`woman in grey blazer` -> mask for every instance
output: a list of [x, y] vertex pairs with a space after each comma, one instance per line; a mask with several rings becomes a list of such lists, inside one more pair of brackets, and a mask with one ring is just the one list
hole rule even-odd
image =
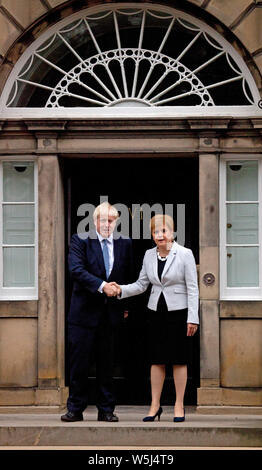
[[165, 368], [166, 364], [172, 364], [176, 396], [174, 411], [174, 422], [181, 422], [185, 420], [184, 397], [187, 380], [188, 342], [190, 337], [194, 335], [197, 330], [199, 322], [198, 311], [199, 299], [196, 264], [191, 250], [180, 245], [174, 241], [174, 221], [169, 215], [156, 215], [151, 220], [151, 231], [156, 247], [146, 251], [142, 268], [137, 281], [131, 284], [118, 286], [120, 299], [144, 293], [151, 282], [152, 286], [148, 304], [149, 328], [148, 332], [149, 346], [149, 355], [151, 362], [151, 386], [152, 400], [149, 415], [145, 417], [143, 421], [153, 421], [156, 417], [160, 418], [162, 411], [160, 404], [161, 394], [165, 378]]

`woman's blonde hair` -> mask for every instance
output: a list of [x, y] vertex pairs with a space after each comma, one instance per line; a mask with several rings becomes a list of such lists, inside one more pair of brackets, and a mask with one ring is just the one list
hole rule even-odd
[[112, 205], [106, 201], [105, 201], [95, 208], [93, 215], [94, 220], [95, 220], [101, 215], [106, 214], [107, 216], [109, 215], [114, 217], [117, 219], [119, 216], [119, 214], [116, 208]]
[[166, 214], [156, 214], [156, 215], [152, 217], [150, 222], [150, 226], [151, 234], [155, 229], [155, 228], [161, 225], [165, 226], [170, 230], [173, 232], [174, 232], [174, 221], [172, 217], [170, 215]]

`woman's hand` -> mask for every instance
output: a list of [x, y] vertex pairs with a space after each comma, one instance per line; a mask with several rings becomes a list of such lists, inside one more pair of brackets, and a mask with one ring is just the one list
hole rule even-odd
[[187, 336], [193, 336], [196, 332], [198, 328], [198, 325], [196, 324], [191, 323], [187, 323]]
[[108, 283], [111, 287], [112, 288], [113, 288], [115, 293], [114, 294], [115, 296], [119, 296], [120, 295], [122, 291], [121, 288], [116, 282], [113, 281]]
[[103, 288], [103, 292], [109, 297], [117, 296], [119, 294], [119, 290], [116, 284], [112, 282], [108, 283], [105, 283], [104, 287]]

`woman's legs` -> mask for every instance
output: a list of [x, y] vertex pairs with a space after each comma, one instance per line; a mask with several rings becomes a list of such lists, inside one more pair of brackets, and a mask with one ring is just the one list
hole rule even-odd
[[[184, 397], [187, 381], [187, 365], [173, 365], [173, 373], [174, 381], [176, 392], [176, 400], [174, 410], [174, 416], [180, 417], [184, 416]], [[152, 398], [149, 416], [154, 416], [157, 412], [160, 406], [161, 395], [165, 378], [165, 365], [154, 365], [154, 363], [151, 367], [151, 394]]]
[[165, 365], [158, 365], [153, 364], [151, 367], [151, 396], [152, 398], [151, 405], [149, 413], [149, 416], [154, 416], [157, 412], [160, 406], [160, 400], [164, 382], [165, 378]]
[[173, 365], [173, 374], [176, 393], [176, 400], [174, 408], [174, 416], [179, 417], [183, 417], [184, 415], [184, 397], [187, 381], [187, 365]]

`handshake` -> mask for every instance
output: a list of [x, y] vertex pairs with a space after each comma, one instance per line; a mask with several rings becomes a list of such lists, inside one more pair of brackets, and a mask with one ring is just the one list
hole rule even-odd
[[115, 282], [108, 282], [110, 283], [106, 283], [103, 288], [103, 292], [109, 297], [111, 297], [116, 296], [121, 294], [121, 287]]

